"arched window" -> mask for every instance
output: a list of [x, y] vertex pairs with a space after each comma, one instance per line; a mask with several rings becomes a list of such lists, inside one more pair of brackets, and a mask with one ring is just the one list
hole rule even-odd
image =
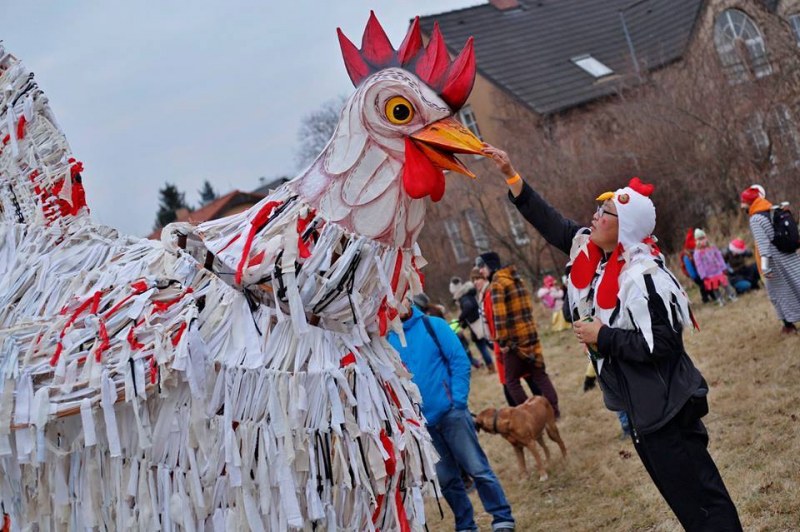
[[793, 31], [798, 46], [800, 46], [800, 13], [789, 16], [789, 21]]
[[772, 73], [772, 68], [768, 60], [764, 38], [753, 20], [745, 13], [736, 9], [729, 9], [722, 12], [716, 19], [714, 39], [716, 48], [723, 66], [729, 74], [732, 83], [746, 81], [751, 73], [757, 78], [762, 78]]

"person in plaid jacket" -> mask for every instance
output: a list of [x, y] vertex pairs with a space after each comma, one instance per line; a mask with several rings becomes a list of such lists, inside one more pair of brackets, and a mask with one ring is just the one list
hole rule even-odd
[[494, 252], [488, 252], [480, 255], [475, 261], [482, 275], [490, 281], [495, 336], [493, 340], [499, 345], [505, 369], [505, 385], [516, 406], [528, 400], [520, 381], [524, 378], [530, 378], [552, 405], [557, 419], [560, 415], [557, 393], [546, 371], [541, 343], [539, 339], [533, 312], [531, 294], [520, 278], [513, 265], [502, 267], [499, 255]]

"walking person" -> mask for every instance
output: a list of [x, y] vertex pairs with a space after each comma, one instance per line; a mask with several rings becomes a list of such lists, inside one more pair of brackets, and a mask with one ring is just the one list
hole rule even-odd
[[513, 531], [515, 522], [503, 489], [479, 443], [473, 421], [467, 407], [470, 384], [470, 364], [457, 337], [443, 319], [425, 315], [408, 301], [409, 310], [401, 315], [406, 345], [401, 345], [400, 338], [392, 331], [386, 338], [398, 352], [403, 362], [412, 374], [412, 379], [419, 389], [422, 400], [422, 409], [433, 444], [440, 457], [436, 470], [442, 492], [455, 517], [455, 530], [478, 531], [474, 518], [474, 511], [463, 482], [461, 469], [473, 479], [479, 497], [486, 512], [492, 515], [492, 531]]
[[[756, 245], [757, 265], [764, 279], [768, 295], [783, 326], [781, 333], [786, 334], [796, 334], [797, 330], [795, 323], [800, 322], [800, 256], [796, 251], [796, 243], [793, 252], [791, 242], [787, 243], [789, 247], [783, 247], [785, 251], [779, 250], [780, 241], [776, 241], [776, 233], [773, 221], [776, 214], [774, 206], [766, 199], [764, 188], [759, 185], [753, 185], [741, 193], [742, 206], [748, 209], [749, 223]], [[796, 235], [796, 222], [790, 222], [795, 224]]]
[[491, 294], [495, 337], [492, 340], [499, 345], [504, 365], [506, 387], [516, 406], [523, 404], [528, 398], [521, 384], [520, 380], [528, 376], [552, 405], [556, 418], [560, 417], [557, 393], [546, 371], [542, 347], [534, 320], [531, 295], [513, 265], [502, 266], [499, 256], [496, 252], [488, 252], [480, 255], [475, 261], [481, 272], [490, 282], [489, 290]]
[[477, 289], [472, 281], [462, 282], [461, 277], [453, 277], [450, 282], [449, 289], [451, 294], [458, 305], [459, 311], [458, 321], [463, 331], [468, 331], [470, 338], [481, 354], [485, 366], [490, 373], [495, 372], [495, 367], [490, 344], [481, 321], [479, 305], [477, 297]]
[[[489, 282], [481, 273], [481, 270], [477, 267], [473, 267], [471, 274], [471, 279], [478, 291], [481, 321], [488, 338], [492, 338], [496, 337], [491, 292]], [[509, 392], [506, 382], [505, 368], [503, 361], [503, 355], [498, 344], [492, 341], [491, 344], [494, 354], [496, 373], [503, 389], [504, 396], [509, 406], [516, 406], [517, 404]], [[542, 395], [541, 391], [533, 381], [530, 375], [524, 375], [522, 379], [527, 383], [532, 395]]]
[[685, 351], [681, 331], [693, 322], [686, 293], [666, 266], [652, 236], [656, 220], [655, 208], [649, 197], [653, 187], [633, 178], [629, 186], [598, 196], [599, 205], [588, 228], [566, 219], [527, 184], [514, 169], [506, 153], [487, 145], [483, 153], [492, 157], [507, 179], [510, 199], [521, 213], [550, 244], [569, 254], [568, 297], [575, 335], [590, 351], [607, 409], [628, 413], [634, 446], [648, 473], [683, 527], [690, 531], [742, 530], [738, 514], [714, 462], [707, 450], [708, 434], [701, 419], [708, 412], [708, 385]]

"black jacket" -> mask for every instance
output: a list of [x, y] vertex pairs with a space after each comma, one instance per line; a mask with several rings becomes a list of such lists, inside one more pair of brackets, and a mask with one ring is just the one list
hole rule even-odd
[[[600, 331], [598, 339], [598, 350], [605, 360], [599, 378], [606, 406], [612, 410], [624, 410], [628, 413], [635, 431], [643, 435], [657, 430], [673, 418], [690, 398], [704, 396], [707, 391], [706, 383], [684, 349], [680, 324], [673, 330], [666, 312], [668, 307], [675, 314], [673, 301], [667, 308], [651, 283], [646, 278], [654, 344], [652, 354], [641, 331], [604, 326]], [[569, 254], [573, 239], [581, 228], [578, 224], [565, 218], [525, 183], [522, 193], [516, 198], [509, 196], [524, 218], [530, 222], [550, 244]], [[672, 323], [679, 324], [675, 315]]]
[[465, 292], [457, 295], [460, 312], [458, 319], [462, 327], [466, 327], [480, 319], [479, 306], [477, 299], [477, 292], [473, 285], [470, 289], [467, 285]]

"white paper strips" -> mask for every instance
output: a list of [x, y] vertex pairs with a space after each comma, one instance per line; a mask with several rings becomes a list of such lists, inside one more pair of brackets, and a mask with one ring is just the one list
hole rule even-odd
[[0, 137], [9, 136], [0, 153], [0, 501], [15, 529], [37, 525], [40, 529], [255, 530], [358, 530], [391, 529], [406, 520], [418, 529], [424, 522], [421, 494], [432, 486], [434, 453], [418, 409], [420, 397], [393, 349], [381, 338], [389, 327], [401, 328], [397, 315], [405, 290], [419, 288], [418, 266], [424, 264], [417, 250], [388, 247], [347, 231], [318, 215], [287, 186], [241, 215], [203, 225], [189, 240], [216, 255], [212, 273], [175, 245], [171, 226], [164, 230], [166, 244], [126, 237], [91, 221], [82, 202], [81, 165], [73, 158], [44, 97], [22, 66], [0, 48]]

